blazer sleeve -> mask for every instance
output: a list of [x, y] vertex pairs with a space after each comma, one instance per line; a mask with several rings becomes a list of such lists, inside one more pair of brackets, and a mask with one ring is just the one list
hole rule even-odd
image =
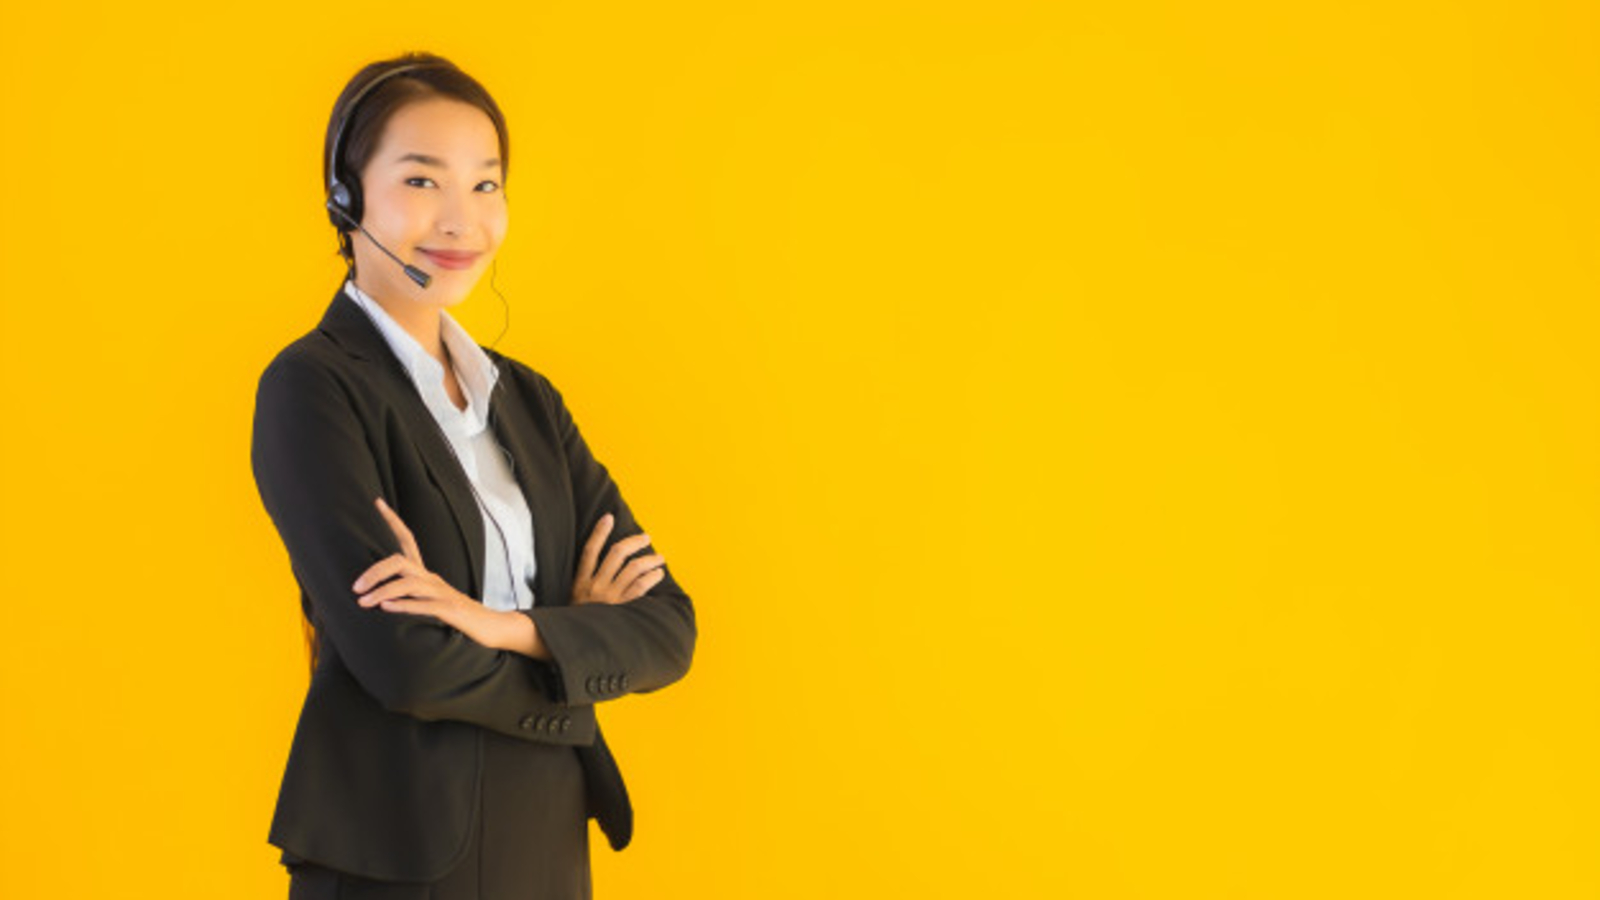
[[[351, 584], [373, 563], [402, 551], [398, 538], [373, 503], [383, 491], [375, 457], [349, 393], [334, 372], [303, 354], [286, 351], [269, 363], [258, 384], [251, 450], [252, 467], [260, 497], [287, 550], [295, 576], [309, 597], [324, 634], [355, 678], [384, 708], [426, 720], [453, 719], [472, 723], [534, 742], [582, 745], [593, 742], [594, 717], [573, 715], [550, 695], [554, 681], [548, 663], [516, 653], [488, 648], [430, 616], [360, 607]], [[564, 723], [559, 730], [529, 727], [532, 717]]]
[[[561, 690], [560, 699], [571, 705], [594, 703], [633, 693], [653, 692], [684, 677], [690, 666], [698, 632], [692, 601], [675, 580], [669, 566], [663, 563], [664, 577], [643, 595], [621, 604], [537, 605], [520, 611], [533, 620], [556, 665]], [[538, 385], [562, 447], [573, 489], [578, 541], [585, 542], [605, 512], [614, 513], [613, 525], [599, 556], [602, 561], [616, 541], [643, 531], [606, 467], [595, 458], [576, 425], [559, 391], [544, 376], [538, 376]], [[647, 546], [635, 555], [654, 552]]]

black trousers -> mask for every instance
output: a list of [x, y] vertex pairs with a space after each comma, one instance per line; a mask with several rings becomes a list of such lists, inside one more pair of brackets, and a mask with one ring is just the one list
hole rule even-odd
[[527, 742], [484, 728], [483, 794], [464, 858], [452, 871], [432, 883], [380, 881], [356, 876], [308, 862], [290, 864], [289, 900], [592, 900], [588, 824], [585, 811], [583, 770], [573, 747]]

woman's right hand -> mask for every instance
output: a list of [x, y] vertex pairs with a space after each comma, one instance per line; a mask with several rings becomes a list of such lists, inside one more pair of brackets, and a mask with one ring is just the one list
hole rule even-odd
[[641, 596], [664, 577], [664, 558], [655, 552], [623, 564], [626, 557], [651, 543], [648, 535], [642, 533], [618, 540], [597, 570], [599, 552], [614, 525], [614, 516], [609, 513], [602, 516], [584, 547], [572, 591], [573, 604], [596, 603], [620, 604]]

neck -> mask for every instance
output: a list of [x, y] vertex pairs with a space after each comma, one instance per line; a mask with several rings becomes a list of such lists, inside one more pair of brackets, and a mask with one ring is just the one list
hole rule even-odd
[[448, 368], [449, 362], [442, 338], [442, 322], [440, 309], [430, 305], [403, 299], [388, 299], [364, 285], [357, 279], [356, 284], [366, 295], [383, 308], [385, 312], [420, 344], [430, 355]]

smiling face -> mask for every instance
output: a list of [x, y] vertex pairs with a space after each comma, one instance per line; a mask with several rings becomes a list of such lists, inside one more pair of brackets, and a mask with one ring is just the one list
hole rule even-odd
[[437, 307], [454, 305], [466, 297], [491, 262], [506, 233], [508, 222], [497, 131], [491, 119], [480, 108], [454, 99], [437, 97], [408, 104], [393, 112], [361, 177], [363, 227], [396, 256], [433, 277], [427, 288], [415, 284], [402, 269], [359, 231], [351, 234], [360, 288], [375, 298], [411, 301]]

